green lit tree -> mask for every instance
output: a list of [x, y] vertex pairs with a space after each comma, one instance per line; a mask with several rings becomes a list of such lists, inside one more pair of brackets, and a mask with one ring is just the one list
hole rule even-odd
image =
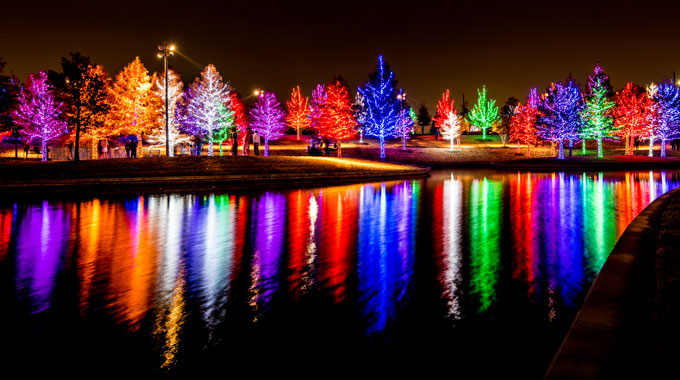
[[486, 139], [486, 130], [495, 126], [494, 125], [500, 121], [499, 112], [498, 108], [495, 104], [495, 100], [491, 100], [487, 99], [487, 93], [485, 85], [482, 90], [477, 89], [478, 95], [478, 101], [470, 112], [468, 118], [471, 124], [479, 127], [483, 133], [483, 139]]
[[591, 96], [585, 100], [585, 104], [582, 112], [583, 126], [583, 136], [589, 136], [597, 141], [597, 154], [598, 158], [603, 157], [602, 142], [603, 138], [610, 138], [616, 130], [611, 112], [615, 104], [608, 95], [610, 91], [605, 84], [603, 80], [597, 79], [591, 90]]

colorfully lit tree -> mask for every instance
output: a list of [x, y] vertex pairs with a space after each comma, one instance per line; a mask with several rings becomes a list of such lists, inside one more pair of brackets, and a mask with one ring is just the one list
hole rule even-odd
[[[170, 139], [169, 137], [170, 147], [169, 151], [171, 156], [174, 156], [174, 149], [177, 144], [189, 142], [190, 136], [183, 133], [177, 126], [175, 119], [175, 111], [177, 103], [183, 94], [183, 83], [178, 72], [171, 68], [168, 68], [168, 87], [169, 123]], [[165, 112], [165, 98], [166, 94], [165, 85], [165, 75], [161, 74], [155, 82], [154, 92], [160, 99], [158, 112], [160, 119], [158, 124], [159, 128], [155, 132], [153, 136], [156, 140], [162, 144], [166, 143]]]
[[48, 82], [46, 73], [42, 71], [35, 75], [31, 74], [20, 92], [18, 97], [19, 105], [14, 111], [13, 116], [14, 121], [23, 127], [22, 133], [26, 135], [29, 141], [36, 138], [40, 139], [42, 148], [42, 161], [47, 161], [48, 157], [47, 148], [47, 142], [68, 132], [67, 123], [63, 118], [63, 103], [57, 100], [56, 101], [54, 88]]
[[393, 135], [398, 122], [400, 120], [401, 100], [397, 98], [398, 92], [396, 86], [397, 82], [393, 73], [385, 62], [381, 54], [378, 58], [378, 64], [375, 71], [369, 76], [369, 80], [362, 86], [357, 89], [364, 96], [366, 113], [365, 128], [365, 133], [379, 138], [380, 148], [380, 158], [385, 160], [385, 138]]
[[342, 80], [336, 79], [333, 83], [325, 86], [326, 100], [321, 115], [319, 133], [321, 136], [331, 138], [337, 140], [337, 156], [342, 158], [342, 153], [341, 146], [342, 140], [347, 140], [356, 137], [356, 128], [357, 123], [354, 117], [354, 111], [352, 107], [352, 101], [348, 87]]
[[[402, 138], [402, 150], [406, 150], [406, 142], [408, 135], [412, 133], [415, 126], [415, 120], [412, 116], [412, 108], [408, 105], [406, 100], [406, 96], [403, 92], [403, 89], [400, 88], [398, 97], [401, 101], [401, 109], [399, 113], [399, 118], [397, 123], [395, 127], [394, 136]], [[413, 113], [414, 117], [416, 115]]]
[[111, 108], [107, 122], [109, 130], [107, 135], [116, 135], [129, 134], [137, 136], [138, 146], [138, 156], [141, 156], [142, 143], [141, 134], [149, 133], [157, 127], [159, 121], [158, 112], [158, 97], [153, 94], [152, 85], [155, 80], [149, 73], [137, 56], [132, 62], [122, 69], [116, 77], [110, 90], [110, 104]]
[[266, 91], [265, 90], [254, 104], [250, 111], [251, 125], [255, 131], [264, 138], [265, 145], [264, 148], [264, 156], [269, 156], [269, 141], [278, 139], [283, 136], [286, 128], [285, 119], [285, 113], [282, 108], [274, 93]]
[[363, 144], [363, 139], [364, 133], [366, 126], [366, 122], [368, 119], [367, 110], [364, 97], [361, 92], [357, 91], [354, 101], [353, 107], [355, 120], [357, 121], [357, 126], [356, 128], [360, 138], [359, 142]]
[[495, 106], [495, 100], [491, 100], [487, 99], [487, 91], [484, 85], [482, 91], [478, 90], [478, 101], [470, 112], [468, 118], [471, 124], [479, 127], [483, 133], [483, 139], [486, 139], [486, 130], [493, 127], [497, 123], [500, 121], [499, 111], [497, 106]]
[[325, 86], [321, 84], [317, 84], [312, 92], [312, 96], [310, 106], [310, 112], [309, 116], [310, 120], [309, 128], [315, 130], [319, 130], [327, 97], [327, 94], [325, 90]]
[[649, 149], [648, 156], [653, 158], [653, 151], [654, 141], [656, 137], [655, 133], [658, 125], [660, 116], [659, 111], [659, 107], [657, 102], [656, 97], [658, 90], [658, 85], [652, 82], [651, 84], [646, 87], [646, 94], [648, 102], [647, 113], [647, 135], [649, 142]]
[[286, 121], [289, 127], [297, 130], [297, 140], [300, 140], [300, 129], [308, 128], [310, 124], [310, 120], [309, 116], [311, 112], [309, 104], [309, 98], [302, 96], [301, 91], [299, 86], [296, 86], [292, 91], [290, 99], [286, 103], [288, 109], [288, 113], [286, 117]]
[[581, 121], [580, 114], [582, 107], [581, 95], [579, 87], [569, 78], [566, 82], [552, 83], [539, 106], [539, 110], [541, 114], [538, 125], [538, 135], [542, 138], [558, 144], [558, 159], [564, 159], [564, 149], [563, 144], [564, 140], [572, 140], [577, 138]]
[[635, 139], [643, 137], [648, 137], [649, 133], [648, 122], [648, 111], [651, 101], [647, 96], [645, 89], [629, 81], [621, 91], [616, 93], [614, 98], [616, 106], [612, 109], [612, 113], [617, 134], [625, 138], [625, 155], [634, 155], [634, 143]]
[[615, 103], [611, 100], [612, 90], [608, 77], [598, 62], [595, 67], [593, 74], [588, 77], [588, 89], [582, 110], [582, 117], [581, 134], [583, 139], [590, 138], [596, 140], [598, 145], [598, 158], [603, 157], [602, 144], [602, 140], [613, 136], [616, 129], [613, 120], [611, 113]]
[[495, 124], [492, 130], [498, 134], [504, 147], [506, 143], [508, 138], [510, 127], [510, 119], [514, 116], [516, 108], [519, 104], [519, 100], [514, 97], [509, 97], [506, 101], [505, 105], [501, 108], [500, 115], [500, 122]]
[[454, 144], [454, 140], [460, 133], [461, 124], [460, 119], [454, 104], [454, 100], [450, 98], [450, 91], [447, 89], [442, 95], [437, 105], [437, 110], [436, 115], [434, 118], [435, 123], [439, 126], [442, 138], [450, 140], [450, 150], [453, 151]]
[[[220, 107], [221, 117], [223, 127], [218, 130], [214, 131], [213, 136], [213, 140], [218, 144], [220, 156], [223, 156], [222, 144], [227, 140], [234, 137], [234, 134], [238, 135], [238, 127], [235, 121], [234, 113], [227, 104]], [[236, 139], [238, 140], [238, 136]]]
[[188, 103], [187, 110], [188, 114], [194, 119], [196, 129], [207, 138], [208, 144], [208, 156], [214, 156], [214, 133], [222, 129], [227, 127], [227, 118], [224, 109], [224, 104], [229, 102], [229, 89], [228, 85], [222, 82], [222, 78], [214, 66], [210, 63], [201, 74], [200, 80], [197, 78], [192, 85], [194, 96], [192, 100]]
[[518, 153], [519, 151], [519, 144], [527, 144], [527, 156], [530, 157], [530, 146], [540, 143], [540, 141], [537, 135], [537, 124], [540, 113], [538, 109], [540, 99], [536, 88], [532, 88], [530, 92], [525, 105], [520, 103], [515, 107], [514, 114], [510, 119], [509, 128], [510, 141], [518, 143]]
[[661, 144], [660, 157], [666, 157], [666, 142], [678, 134], [680, 123], [680, 91], [676, 85], [672, 82], [667, 80], [660, 83], [654, 97], [656, 103], [657, 121], [655, 126], [654, 135], [661, 140]]

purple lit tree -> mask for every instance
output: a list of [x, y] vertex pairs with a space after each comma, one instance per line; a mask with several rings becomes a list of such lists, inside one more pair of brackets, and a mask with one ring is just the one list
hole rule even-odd
[[280, 103], [276, 98], [276, 94], [265, 90], [254, 104], [250, 111], [251, 125], [264, 139], [264, 156], [269, 156], [269, 146], [268, 144], [270, 140], [276, 140], [283, 136], [286, 129], [285, 118], [285, 114]]
[[309, 128], [317, 132], [321, 127], [321, 122], [323, 117], [323, 113], [327, 99], [327, 95], [325, 87], [323, 84], [317, 84], [315, 88], [312, 92], [312, 97], [310, 107], [311, 111], [310, 116], [310, 121]]
[[564, 159], [564, 150], [563, 143], [565, 139], [572, 141], [578, 137], [579, 127], [581, 123], [581, 118], [580, 114], [582, 106], [581, 93], [578, 85], [568, 78], [565, 82], [553, 83], [548, 87], [547, 92], [540, 105], [539, 110], [542, 115], [539, 119], [537, 127], [537, 134], [544, 139], [557, 143], [559, 147], [558, 159]]
[[654, 135], [661, 140], [661, 146], [660, 157], [666, 157], [666, 142], [679, 133], [678, 129], [680, 125], [680, 91], [673, 82], [666, 80], [659, 84], [658, 88], [655, 93], [653, 99], [656, 103], [656, 115], [657, 113]]
[[26, 134], [29, 141], [35, 138], [40, 138], [42, 147], [42, 161], [47, 161], [47, 142], [67, 132], [67, 122], [62, 118], [63, 108], [63, 103], [56, 100], [53, 87], [47, 81], [47, 74], [42, 71], [35, 75], [31, 74], [20, 92], [18, 97], [19, 105], [13, 114], [15, 122], [23, 127], [22, 133]]
[[213, 143], [214, 133], [225, 127], [225, 115], [223, 111], [224, 105], [228, 103], [230, 99], [228, 85], [222, 83], [222, 78], [216, 69], [213, 65], [208, 65], [201, 74], [201, 78], [195, 80], [191, 87], [193, 91], [193, 96], [187, 105], [187, 114], [192, 119], [193, 127], [197, 133], [207, 137], [209, 147], [208, 152], [208, 156], [213, 156]]

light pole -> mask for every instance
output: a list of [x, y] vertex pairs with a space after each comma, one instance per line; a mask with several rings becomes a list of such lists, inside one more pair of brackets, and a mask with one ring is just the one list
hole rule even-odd
[[169, 82], [168, 75], [168, 56], [174, 56], [175, 45], [169, 45], [164, 41], [163, 44], [158, 46], [160, 53], [158, 54], [159, 58], [164, 58], [165, 89], [165, 100], [166, 142], [166, 157], [174, 156], [174, 149], [171, 149], [170, 142], [169, 112], [168, 86]]

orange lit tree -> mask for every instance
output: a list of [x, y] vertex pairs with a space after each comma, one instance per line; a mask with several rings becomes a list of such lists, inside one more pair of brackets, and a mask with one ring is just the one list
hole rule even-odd
[[355, 137], [357, 133], [356, 129], [357, 123], [354, 116], [354, 111], [348, 87], [341, 79], [337, 79], [331, 84], [326, 85], [325, 90], [327, 95], [320, 121], [319, 132], [320, 136], [331, 138], [337, 140], [337, 156], [342, 158], [341, 142]]
[[297, 140], [300, 140], [300, 129], [308, 128], [311, 122], [309, 117], [311, 110], [309, 106], [309, 98], [302, 96], [301, 91], [299, 86], [296, 86], [292, 91], [290, 99], [286, 103], [288, 109], [288, 113], [286, 119], [288, 126], [297, 130]]
[[126, 134], [137, 136], [138, 157], [141, 156], [142, 142], [142, 134], [150, 132], [157, 128], [160, 120], [159, 111], [163, 107], [159, 105], [160, 98], [153, 93], [152, 85], [155, 81], [155, 75], [151, 77], [138, 56], [132, 62], [122, 69], [115, 79], [110, 91], [110, 99], [111, 111], [108, 119], [109, 135], [116, 135]]

